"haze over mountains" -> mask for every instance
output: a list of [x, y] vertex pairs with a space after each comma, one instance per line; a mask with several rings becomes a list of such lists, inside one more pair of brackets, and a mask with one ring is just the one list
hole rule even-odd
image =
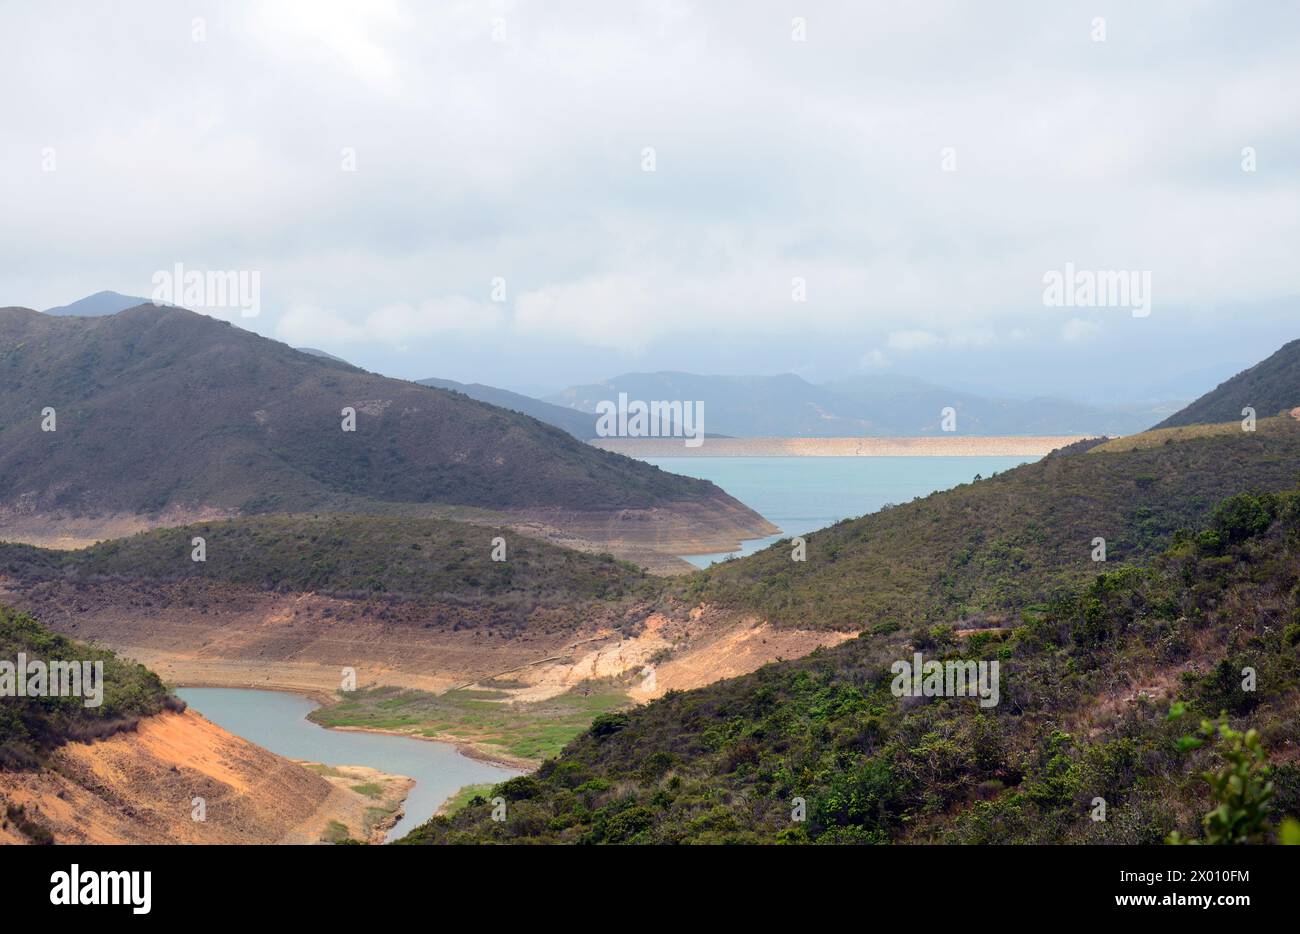
[[[617, 539], [620, 529], [652, 537], [687, 510], [724, 538], [771, 528], [764, 520], [709, 483], [666, 473], [648, 464], [599, 451], [548, 425], [450, 392], [371, 374], [349, 365], [304, 353], [201, 314], [149, 304], [101, 317], [53, 316], [18, 308], [0, 309], [0, 509], [10, 525], [19, 518], [136, 517], [157, 524], [161, 517], [332, 509], [359, 512], [391, 512], [432, 506], [465, 507], [545, 518], [561, 514], [587, 532]], [[641, 511], [642, 523], [620, 523], [614, 516], [622, 510]], [[56, 412], [55, 430], [42, 430], [45, 409]], [[355, 431], [344, 430], [345, 409], [355, 410]]]
[[703, 400], [706, 426], [709, 433], [745, 437], [921, 436], [940, 434], [943, 408], [956, 408], [958, 433], [977, 435], [1119, 435], [1142, 431], [1176, 408], [1178, 403], [1124, 407], [1098, 407], [1062, 399], [1044, 397], [1027, 400], [989, 398], [900, 376], [868, 374], [817, 385], [791, 373], [772, 376], [701, 376], [684, 372], [628, 373], [600, 383], [570, 387], [545, 400], [580, 412], [595, 413], [597, 403], [625, 392], [630, 400]]
[[[680, 579], [647, 576], [626, 565], [509, 535], [514, 562], [492, 562], [474, 526], [417, 517], [420, 506], [449, 502], [494, 513], [584, 509], [564, 494], [578, 488], [597, 524], [616, 525], [684, 507], [689, 524], [745, 523], [726, 495], [625, 459], [610, 460], [564, 432], [449, 390], [392, 380], [287, 347], [182, 309], [144, 306], [109, 317], [46, 316], [24, 309], [0, 310], [0, 484], [2, 528], [26, 514], [133, 512], [173, 517], [197, 506], [233, 513], [352, 511], [372, 516], [251, 516], [159, 530], [69, 553], [11, 544], [0, 548], [0, 595], [63, 633], [94, 639], [141, 660], [169, 678], [320, 690], [357, 659], [401, 692], [376, 687], [349, 709], [364, 727], [366, 705], [419, 731], [481, 736], [479, 720], [447, 723], [436, 693], [474, 681], [504, 696], [559, 698], [597, 670], [650, 707], [603, 716], [533, 777], [496, 786], [512, 803], [513, 823], [500, 828], [477, 805], [419, 830], [415, 842], [781, 840], [789, 796], [806, 793], [814, 811], [802, 840], [1077, 840], [1101, 832], [1109, 842], [1140, 842], [1181, 823], [1131, 784], [1144, 778], [1167, 790], [1185, 766], [1169, 759], [1163, 701], [1178, 697], [1207, 715], [1226, 697], [1214, 671], [1251, 663], [1267, 676], [1259, 723], [1278, 737], [1297, 698], [1289, 660], [1298, 647], [1275, 624], [1291, 607], [1297, 557], [1289, 547], [1300, 501], [1273, 496], [1300, 484], [1300, 419], [1267, 413], [1300, 405], [1294, 344], [1170, 417], [1178, 426], [1102, 443], [1084, 441], [1035, 463], [806, 535], [806, 561], [792, 561], [789, 541]], [[921, 649], [1005, 665], [1007, 703], [982, 711], [958, 697], [904, 705], [878, 676], [888, 660]], [[1101, 831], [1072, 820], [1075, 791], [1098, 784], [1127, 819]], [[1153, 683], [1162, 703], [1125, 722], [1100, 714], [1134, 678]], [[894, 379], [833, 390], [892, 399], [928, 388]], [[1256, 431], [1216, 419], [1222, 406], [1258, 406]], [[797, 789], [778, 779], [791, 755], [812, 769]], [[184, 560], [193, 534], [209, 542], [207, 563]], [[782, 808], [709, 805], [719, 793], [727, 800], [781, 801]], [[1099, 534], [1110, 548], [1102, 580], [1090, 552]], [[1119, 772], [1062, 778], [1117, 756]], [[1185, 812], [1202, 806], [1193, 792], [1161, 793]], [[339, 406], [356, 407], [357, 433], [340, 432]], [[1062, 718], [1079, 715], [1087, 721], [1061, 746]], [[45, 405], [58, 411], [57, 432], [38, 432]], [[657, 681], [647, 688], [634, 679], [653, 663]], [[1180, 549], [1171, 567], [1158, 564], [1172, 542]], [[584, 809], [567, 806], [580, 778]], [[670, 767], [682, 782], [660, 787]], [[1136, 735], [1146, 754], [1122, 747]]]
[[[1231, 716], [1234, 728], [1258, 730], [1278, 793], [1257, 825], [1221, 842], [1275, 842], [1276, 821], [1300, 813], [1300, 769], [1293, 760], [1300, 654], [1300, 417], [1300, 376], [1290, 344], [1278, 354], [1175, 414], [1172, 427], [1105, 442], [1083, 441], [1030, 465], [810, 533], [804, 561], [792, 561], [789, 541], [700, 572], [676, 588], [678, 614], [713, 607], [723, 618], [761, 620], [768, 632], [822, 626], [857, 635], [833, 647], [699, 687], [698, 663], [675, 654], [656, 667], [654, 704], [596, 718], [590, 730], [536, 772], [492, 789], [518, 803], [514, 823], [494, 822], [484, 798], [451, 817], [434, 817], [405, 842], [683, 843], [1050, 842], [1160, 843], [1172, 829], [1196, 839], [1213, 825], [1196, 819], [1221, 801], [1189, 778], [1219, 767], [1211, 744], [1178, 742], [1192, 727], [1177, 720]], [[923, 655], [994, 670], [1002, 699], [986, 705], [969, 691], [899, 691], [897, 661]], [[1218, 422], [1221, 406], [1244, 403], [1286, 410], [1245, 431], [1237, 418]], [[807, 821], [789, 820], [791, 800], [807, 802]], [[1098, 795], [1108, 803], [1106, 822], [1088, 817]], [[1259, 686], [1243, 690], [1244, 671], [1259, 674]]]
[[104, 290], [82, 298], [67, 305], [47, 309], [43, 312], [50, 315], [92, 317], [111, 315], [123, 310], [148, 303], [149, 299], [121, 294], [114, 291]]
[[[1130, 405], [1094, 405], [1059, 397], [1001, 398], [954, 389], [899, 374], [863, 374], [817, 384], [791, 373], [772, 375], [703, 375], [680, 372], [633, 373], [592, 384], [575, 385], [541, 399], [477, 382], [467, 383], [436, 377], [417, 380], [420, 384], [455, 391], [482, 402], [534, 417], [585, 441], [596, 438], [596, 404], [625, 392], [630, 399], [704, 401], [707, 434], [740, 437], [922, 436], [940, 434], [941, 411], [950, 405], [958, 412], [958, 432], [972, 435], [1122, 435], [1144, 430], [1169, 415], [1181, 402], [1137, 403]], [[45, 313], [63, 316], [104, 316], [141, 304], [146, 300], [105, 290]], [[346, 361], [323, 350], [303, 346], [303, 352], [338, 362]]]
[[1262, 362], [1236, 375], [1156, 426], [1162, 428], [1228, 422], [1243, 418], [1245, 408], [1252, 408], [1258, 418], [1277, 415], [1300, 404], [1300, 339], [1288, 343]]
[[467, 384], [451, 380], [432, 377], [416, 381], [422, 385], [431, 386], [464, 394], [474, 399], [531, 416], [566, 431], [580, 440], [590, 440], [596, 437], [596, 415], [553, 404], [521, 394], [477, 383]]

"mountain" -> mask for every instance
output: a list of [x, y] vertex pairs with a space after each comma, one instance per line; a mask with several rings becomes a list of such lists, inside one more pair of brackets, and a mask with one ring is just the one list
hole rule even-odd
[[548, 397], [546, 401], [581, 412], [594, 413], [599, 402], [626, 393], [630, 400], [675, 400], [704, 402], [704, 423], [709, 434], [751, 437], [914, 436], [940, 434], [943, 409], [950, 406], [956, 410], [958, 433], [970, 435], [1121, 435], [1143, 430], [1172, 409], [1167, 404], [1103, 408], [1065, 400], [1046, 398], [1019, 400], [988, 398], [894, 375], [864, 375], [817, 386], [792, 373], [773, 376], [705, 376], [675, 372], [625, 374], [601, 383], [575, 386]]
[[1007, 617], [1095, 574], [1102, 566], [1090, 559], [1095, 538], [1105, 538], [1108, 561], [1142, 561], [1157, 552], [1176, 529], [1201, 525], [1216, 502], [1245, 490], [1280, 491], [1300, 483], [1300, 422], [1290, 418], [1261, 419], [1256, 432], [1185, 433], [1183, 429], [1162, 430], [1103, 443], [1082, 442], [1030, 464], [807, 534], [805, 561], [791, 561], [791, 543], [783, 541], [755, 554], [706, 568], [690, 584], [694, 599], [789, 626], [861, 629], [881, 625], [957, 623], [986, 616]]
[[1300, 339], [1285, 345], [1267, 359], [1231, 378], [1159, 424], [1160, 428], [1239, 421], [1243, 418], [1242, 409], [1252, 407], [1259, 418], [1276, 415], [1300, 406]]
[[[446, 391], [383, 377], [314, 356], [185, 309], [145, 305], [104, 317], [57, 317], [17, 308], [0, 309], [0, 528], [43, 518], [129, 518], [154, 525], [218, 515], [318, 510], [429, 515], [431, 507], [468, 507], [564, 530], [599, 541], [639, 540], [655, 547], [682, 548], [684, 542], [767, 534], [770, 524], [708, 482], [672, 475], [645, 463], [595, 450], [550, 425]], [[46, 409], [55, 410], [54, 431], [41, 430]], [[355, 412], [355, 431], [344, 430], [344, 411]]]
[[[483, 528], [449, 520], [345, 515], [251, 516], [154, 530], [73, 550], [60, 550], [0, 542], [0, 571], [23, 582], [74, 580], [84, 585], [93, 580], [130, 581], [141, 585], [202, 581], [258, 590], [310, 592], [346, 598], [380, 595], [403, 598], [452, 597], [462, 600], [510, 600], [515, 606], [562, 605], [572, 608], [586, 601], [617, 599], [639, 586], [647, 577], [640, 569], [611, 557], [578, 552], [501, 529]], [[195, 535], [204, 538], [205, 561], [190, 560]], [[501, 536], [504, 560], [492, 560], [492, 541]]]
[[[40, 619], [53, 631], [108, 647], [147, 664], [170, 682], [238, 686], [254, 684], [315, 693], [335, 691], [342, 666], [361, 672], [361, 684], [424, 693], [423, 713], [450, 703], [433, 695], [511, 671], [510, 685], [543, 700], [596, 673], [581, 657], [600, 658], [601, 696], [616, 700], [622, 694], [609, 680], [640, 663], [665, 641], [648, 642], [641, 652], [629, 638], [649, 612], [647, 605], [664, 583], [625, 561], [564, 548], [504, 529], [430, 518], [319, 514], [250, 516], [152, 530], [70, 551], [0, 542], [0, 600]], [[574, 696], [578, 717], [558, 722], [555, 704], [537, 712], [528, 730], [568, 739], [587, 725], [580, 715], [589, 704]], [[498, 704], [464, 709], [468, 742], [485, 742], [485, 712]], [[494, 683], [494, 690], [467, 700], [510, 701]], [[202, 561], [192, 561], [196, 537], [203, 541]], [[518, 727], [526, 715], [522, 707], [511, 716]]]
[[[409, 834], [403, 843], [1037, 843], [1160, 844], [1170, 832], [1206, 842], [1272, 843], [1284, 818], [1300, 816], [1300, 766], [1294, 759], [1294, 712], [1300, 701], [1300, 623], [1296, 618], [1295, 583], [1300, 574], [1300, 492], [1278, 496], [1237, 496], [1216, 507], [1202, 533], [1175, 538], [1153, 567], [1114, 567], [1001, 628], [960, 631], [948, 626], [863, 637], [698, 690], [672, 693], [636, 711], [606, 714], [534, 774], [511, 779], [480, 795], [452, 817], [436, 817]], [[983, 676], [979, 696], [914, 695], [902, 661], [912, 665], [916, 653]], [[1236, 734], [1197, 730], [1196, 723], [1221, 716]], [[1267, 780], [1273, 797], [1254, 800], [1241, 786]], [[1240, 754], [1249, 729], [1264, 761]], [[1217, 796], [1203, 776], [1208, 772], [1228, 789]], [[1258, 676], [1251, 690], [1242, 690], [1243, 667]], [[504, 822], [493, 817], [501, 798], [508, 803]], [[1199, 819], [1220, 807], [1223, 820]]]
[[[1118, 439], [1081, 441], [1032, 464], [811, 533], [798, 552], [790, 540], [673, 583], [660, 612], [693, 618], [704, 609], [768, 626], [767, 633], [824, 627], [855, 633], [857, 638], [692, 690], [674, 690], [678, 667], [671, 653], [656, 665], [657, 699], [641, 709], [604, 715], [535, 774], [503, 783], [450, 818], [435, 818], [406, 838], [410, 843], [531, 842], [607, 843], [758, 842], [1159, 843], [1171, 830], [1192, 839], [1218, 826], [1195, 818], [1224, 803], [1197, 777], [1213, 771], [1226, 787], [1235, 746], [1248, 728], [1257, 731], [1277, 794], [1268, 807], [1236, 823], [1232, 842], [1273, 842], [1276, 819], [1300, 813], [1300, 770], [1289, 751], [1300, 690], [1300, 420], [1275, 415], [1245, 433], [1234, 424], [1160, 429]], [[986, 669], [996, 688], [980, 696], [905, 696], [897, 665], [925, 659]], [[1224, 715], [1220, 747], [1212, 730], [1188, 741], [1197, 719]], [[488, 797], [505, 797], [511, 819], [493, 822]], [[1087, 819], [1099, 798], [1107, 802], [1107, 821]]]
[[111, 291], [101, 291], [64, 306], [46, 309], [44, 313], [50, 315], [92, 317], [112, 315], [129, 308], [149, 303], [149, 299], [124, 295]]
[[300, 352], [325, 359], [340, 363], [348, 364], [348, 361], [324, 351], [314, 348], [300, 347], [296, 349]]
[[527, 415], [564, 430], [580, 440], [589, 440], [596, 437], [596, 418], [594, 414], [589, 414], [549, 403], [524, 395], [478, 383], [466, 384], [440, 378], [428, 378], [416, 381], [420, 384], [457, 392], [482, 402]]

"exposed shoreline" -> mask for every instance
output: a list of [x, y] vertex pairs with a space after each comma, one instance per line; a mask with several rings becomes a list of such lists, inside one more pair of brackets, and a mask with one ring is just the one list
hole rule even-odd
[[921, 437], [753, 438], [707, 438], [700, 447], [688, 448], [681, 438], [606, 438], [589, 442], [600, 449], [638, 458], [653, 457], [892, 457], [925, 456], [1040, 456], [1088, 437], [1084, 435], [1014, 436], [954, 436]]
[[[344, 732], [361, 732], [397, 736], [445, 744], [454, 747], [459, 754], [479, 762], [529, 772], [539, 767], [540, 761], [521, 758], [487, 748], [482, 744], [449, 736], [428, 736], [417, 733], [391, 729], [356, 726], [328, 726], [311, 719], [310, 722], [322, 729]], [[264, 690], [292, 694], [311, 700], [321, 708], [337, 705], [338, 699], [326, 693], [299, 687], [261, 683], [254, 685], [227, 682], [211, 681], [201, 683], [187, 679], [185, 683], [173, 683], [171, 688], [212, 688], [255, 691]]]

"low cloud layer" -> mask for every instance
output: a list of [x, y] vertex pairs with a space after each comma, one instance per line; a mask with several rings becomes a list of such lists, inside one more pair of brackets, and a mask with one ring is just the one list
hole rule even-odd
[[[1292, 4], [1153, 3], [1102, 11], [1087, 4], [636, 4], [309, 2], [214, 5], [204, 12], [168, 4], [3, 6], [0, 190], [9, 222], [0, 231], [3, 303], [50, 307], [102, 288], [147, 295], [151, 274], [181, 261], [191, 268], [260, 270], [263, 313], [239, 324], [288, 342], [321, 347], [385, 372], [534, 386], [603, 377], [623, 369], [797, 370], [814, 377], [856, 368], [948, 372], [958, 356], [974, 376], [1036, 346], [1049, 356], [1096, 344], [1123, 351], [1188, 334], [1239, 335], [1243, 359], [1285, 334], [1288, 300], [1300, 294], [1300, 108], [1299, 10]], [[1150, 319], [1120, 309], [1044, 308], [1043, 275], [1071, 263], [1082, 269], [1149, 271], [1155, 298]], [[736, 356], [701, 349], [728, 340]]]

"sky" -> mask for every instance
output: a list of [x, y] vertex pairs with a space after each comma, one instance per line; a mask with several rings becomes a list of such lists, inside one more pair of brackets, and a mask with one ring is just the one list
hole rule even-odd
[[[0, 303], [45, 309], [105, 288], [149, 297], [162, 270], [256, 272], [261, 297], [255, 318], [223, 306], [205, 310], [280, 341], [323, 349], [377, 372], [408, 378], [435, 376], [541, 393], [630, 371], [798, 374], [813, 381], [891, 372], [1003, 396], [1056, 395], [1115, 402], [1192, 397], [1300, 335], [1300, 5], [1292, 3], [916, 2], [337, 2], [45, 4], [0, 1]], [[1149, 281], [1146, 315], [1123, 304], [1047, 302], [1045, 277], [1069, 269]]]

